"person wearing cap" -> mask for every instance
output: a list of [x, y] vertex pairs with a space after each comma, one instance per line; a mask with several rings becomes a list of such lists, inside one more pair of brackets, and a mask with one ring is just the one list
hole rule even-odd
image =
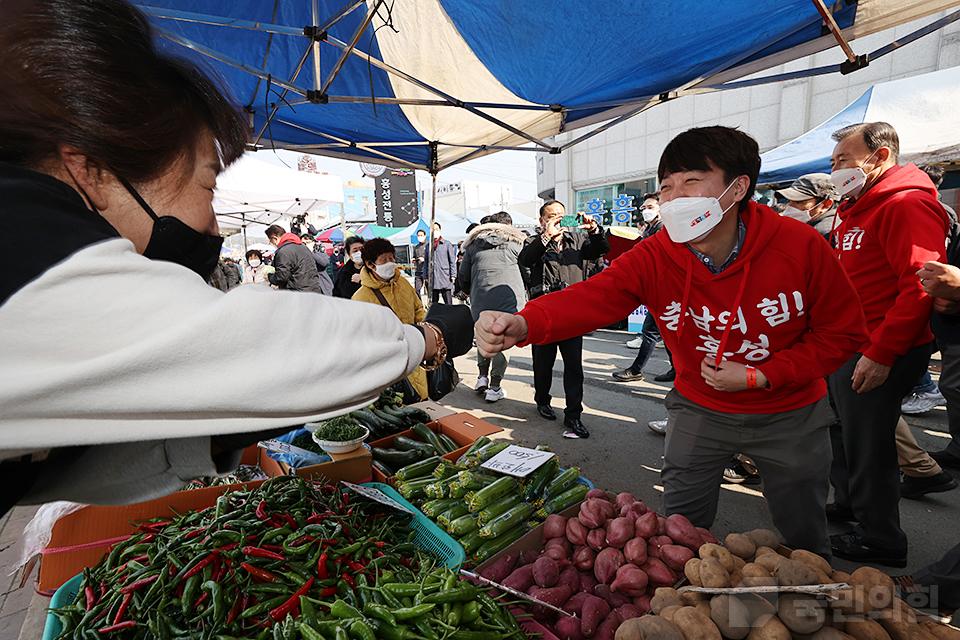
[[839, 195], [828, 174], [822, 173], [812, 173], [801, 176], [788, 187], [776, 192], [778, 196], [787, 200], [787, 206], [781, 215], [793, 218], [812, 226], [828, 240], [833, 227], [836, 214], [836, 209], [840, 199]]

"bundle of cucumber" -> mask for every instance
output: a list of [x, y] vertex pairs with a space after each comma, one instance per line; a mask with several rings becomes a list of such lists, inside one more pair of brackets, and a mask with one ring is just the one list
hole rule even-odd
[[393, 440], [394, 448], [373, 447], [371, 451], [373, 458], [373, 466], [389, 478], [394, 476], [398, 470], [418, 462], [448, 454], [459, 448], [456, 443], [444, 434], [435, 433], [421, 421], [406, 428], [411, 429], [421, 440], [399, 434], [395, 435]]
[[[573, 467], [561, 472], [556, 455], [526, 478], [519, 479], [479, 468], [481, 464], [507, 447], [509, 442], [491, 442], [483, 436], [455, 464], [436, 455], [399, 469], [396, 473], [398, 491], [406, 498], [414, 502], [424, 514], [457, 539], [467, 554], [469, 564], [479, 564], [503, 550], [545, 519], [550, 514], [559, 512], [582, 501], [590, 487], [580, 482], [579, 469]], [[537, 446], [540, 451], [548, 447]]]
[[376, 440], [409, 429], [418, 423], [430, 421], [430, 415], [421, 409], [402, 405], [402, 394], [388, 388], [382, 392], [380, 398], [374, 403], [362, 409], [357, 410], [349, 414], [360, 424], [370, 429], [371, 435], [370, 440]]

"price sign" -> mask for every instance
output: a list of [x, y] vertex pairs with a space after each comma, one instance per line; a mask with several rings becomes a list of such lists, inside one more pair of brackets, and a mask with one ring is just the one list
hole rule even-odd
[[408, 513], [413, 514], [409, 509], [394, 500], [382, 492], [377, 489], [365, 487], [344, 481], [340, 481], [343, 485], [359, 494], [377, 502]]
[[514, 445], [511, 445], [480, 466], [504, 474], [524, 478], [541, 466], [556, 454], [551, 452], [525, 448]]
[[316, 457], [319, 455], [309, 450], [294, 446], [274, 439], [258, 442], [258, 446], [261, 448], [279, 453], [291, 453], [303, 457]]

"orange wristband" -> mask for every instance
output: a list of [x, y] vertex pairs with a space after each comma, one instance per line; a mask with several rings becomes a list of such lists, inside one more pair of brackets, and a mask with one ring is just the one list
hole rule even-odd
[[757, 380], [757, 375], [755, 367], [747, 365], [746, 367], [747, 383], [748, 389], [758, 389]]

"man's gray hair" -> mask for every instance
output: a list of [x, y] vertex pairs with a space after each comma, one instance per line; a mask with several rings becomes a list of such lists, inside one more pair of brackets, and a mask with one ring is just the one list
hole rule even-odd
[[885, 122], [873, 122], [871, 123], [862, 123], [850, 125], [835, 132], [831, 136], [833, 140], [838, 142], [852, 135], [861, 134], [863, 140], [870, 151], [874, 152], [883, 147], [890, 148], [892, 160], [897, 163], [899, 159], [899, 137], [893, 126]]

